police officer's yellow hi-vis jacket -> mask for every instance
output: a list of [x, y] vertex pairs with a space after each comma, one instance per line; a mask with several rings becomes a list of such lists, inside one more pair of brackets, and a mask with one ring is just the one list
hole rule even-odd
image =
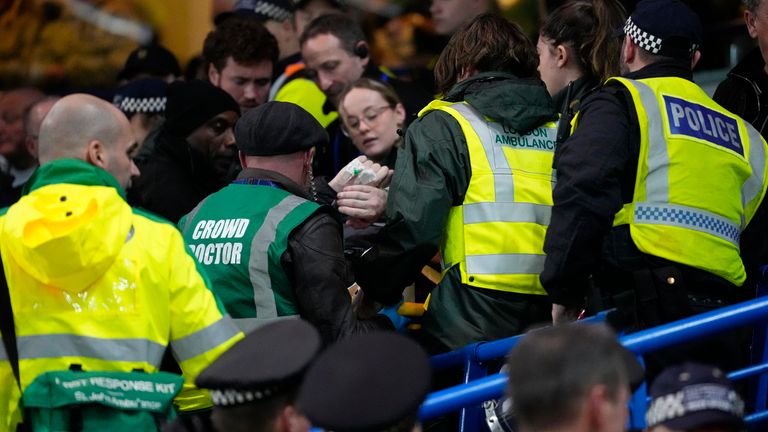
[[626, 87], [633, 98], [640, 129], [640, 150], [633, 202], [625, 205], [615, 217], [614, 226], [629, 224], [631, 237], [640, 251], [703, 270], [721, 277], [738, 286], [744, 283], [746, 275], [739, 253], [740, 235], [755, 213], [766, 192], [766, 143], [754, 128], [710, 99], [698, 86], [685, 79], [669, 77], [632, 80], [617, 77], [610, 80]]
[[[0, 217], [0, 245], [15, 321], [22, 390], [44, 371], [66, 370], [77, 364], [85, 371], [157, 371], [166, 347], [170, 346], [185, 375], [185, 388], [175, 401], [181, 409], [197, 409], [211, 406], [207, 394], [193, 388], [192, 384], [198, 373], [243, 336], [217, 302], [174, 226], [132, 209], [127, 204], [114, 178], [103, 170], [77, 160], [59, 160], [40, 167], [28, 184], [30, 192]], [[0, 345], [0, 416], [0, 430], [9, 425], [18, 400], [6, 353]]]
[[465, 136], [470, 157], [471, 179], [462, 205], [451, 208], [443, 237], [441, 249], [444, 272], [459, 263], [462, 283], [475, 287], [527, 294], [546, 295], [538, 279], [544, 264], [543, 243], [551, 212], [554, 177], [552, 167], [557, 128], [556, 123], [547, 123], [523, 134], [509, 129], [502, 124], [487, 121], [470, 104], [434, 101], [421, 112], [420, 116], [431, 110], [442, 110], [457, 120]]

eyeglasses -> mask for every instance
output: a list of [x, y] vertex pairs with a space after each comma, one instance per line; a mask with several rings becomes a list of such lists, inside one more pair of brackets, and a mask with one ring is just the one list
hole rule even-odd
[[363, 114], [362, 118], [354, 117], [346, 117], [344, 120], [344, 126], [343, 131], [347, 134], [350, 132], [358, 132], [362, 121], [371, 128], [377, 121], [379, 117], [385, 110], [394, 108], [388, 105], [375, 108], [370, 108], [365, 112]]

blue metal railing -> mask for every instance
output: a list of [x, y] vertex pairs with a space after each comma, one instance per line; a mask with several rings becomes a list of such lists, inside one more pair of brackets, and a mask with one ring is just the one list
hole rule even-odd
[[[738, 327], [768, 321], [768, 295], [752, 300], [620, 337], [621, 344], [636, 354], [640, 355], [682, 342], [707, 336]], [[420, 419], [425, 420], [433, 418], [461, 409], [466, 410], [468, 406], [482, 414], [480, 403], [486, 400], [498, 398], [503, 395], [506, 384], [506, 375], [496, 374], [429, 394], [420, 411]], [[768, 348], [765, 343], [766, 326], [758, 326], [755, 333], [757, 342], [753, 347], [753, 366], [730, 374], [731, 379], [759, 376], [759, 383], [755, 398], [756, 412], [746, 417], [748, 424], [768, 420], [768, 413], [766, 403], [768, 399], [768, 385], [764, 385], [768, 379]], [[505, 355], [519, 338], [509, 338], [504, 340], [479, 344], [474, 344], [469, 347], [433, 358], [433, 365], [439, 368], [459, 365], [463, 362], [481, 362]], [[644, 385], [634, 394], [631, 406], [632, 428], [640, 428], [644, 426], [643, 415], [647, 401]], [[478, 425], [475, 414], [470, 418], [462, 417], [462, 431], [466, 425]], [[478, 349], [483, 345], [491, 345], [493, 349], [485, 350]], [[494, 357], [487, 357], [491, 354], [503, 353]], [[473, 420], [472, 424], [463, 420]]]

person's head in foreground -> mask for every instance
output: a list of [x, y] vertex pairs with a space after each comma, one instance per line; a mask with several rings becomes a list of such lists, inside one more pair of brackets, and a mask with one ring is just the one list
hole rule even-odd
[[530, 332], [512, 349], [508, 357], [509, 377], [509, 395], [512, 402], [512, 414], [522, 432], [572, 431], [595, 432], [613, 432], [624, 431], [628, 418], [627, 404], [633, 387], [642, 382], [643, 370], [633, 354], [620, 345], [612, 331], [605, 325], [574, 324], [539, 329]]
[[418, 429], [417, 412], [429, 389], [431, 374], [429, 359], [423, 349], [414, 341], [397, 333], [375, 332], [348, 338], [333, 345], [320, 355], [308, 371], [299, 394], [298, 407], [314, 426], [336, 432], [410, 432]]

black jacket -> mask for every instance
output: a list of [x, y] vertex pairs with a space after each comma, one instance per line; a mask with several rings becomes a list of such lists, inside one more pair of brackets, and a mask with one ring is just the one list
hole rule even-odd
[[[338, 214], [328, 206], [322, 206], [321, 210], [312, 215], [289, 235], [287, 248], [281, 257], [281, 264], [295, 292], [300, 316], [317, 327], [325, 343], [330, 343], [354, 334], [376, 330], [393, 329], [391, 321], [383, 315], [378, 315], [366, 320], [358, 319], [351, 305], [350, 297], [346, 288], [352, 284], [353, 280], [348, 270], [343, 251], [342, 228]], [[310, 199], [305, 190], [289, 179], [276, 172], [251, 168], [246, 168], [239, 174], [238, 179], [255, 178], [274, 181], [282, 186], [286, 191], [305, 199]]]
[[751, 124], [766, 138], [768, 131], [768, 75], [765, 71], [766, 64], [758, 47], [753, 50], [737, 65], [729, 72], [727, 78], [718, 87], [714, 95], [713, 99], [725, 108], [738, 115]]
[[[555, 160], [558, 180], [553, 193], [554, 205], [544, 247], [547, 257], [541, 280], [553, 303], [574, 307], [581, 306], [593, 283], [603, 292], [618, 292], [633, 289], [633, 274], [644, 269], [676, 268], [687, 286], [694, 287], [694, 292], [721, 297], [746, 297], [752, 292], [748, 289], [740, 290], [725, 280], [709, 273], [640, 252], [633, 243], [627, 225], [612, 228], [613, 217], [623, 204], [632, 202], [640, 145], [639, 127], [631, 97], [622, 85], [606, 85], [586, 98], [581, 105], [579, 126], [571, 137], [556, 149]], [[659, 62], [627, 75], [631, 79], [674, 76], [692, 80], [692, 73], [687, 63]], [[749, 264], [758, 260], [752, 258], [762, 246], [747, 245], [751, 238], [756, 243], [765, 244], [764, 231], [754, 219], [742, 236], [742, 252], [749, 274], [757, 270]], [[758, 212], [763, 212], [764, 203]]]
[[175, 223], [183, 216], [191, 211], [202, 199], [226, 185], [226, 180], [219, 177], [215, 172], [209, 161], [193, 152], [185, 140], [171, 135], [163, 128], [157, 136], [154, 151], [143, 164], [139, 166], [140, 176], [134, 180], [130, 196], [136, 200], [132, 205], [143, 207], [166, 218]]

